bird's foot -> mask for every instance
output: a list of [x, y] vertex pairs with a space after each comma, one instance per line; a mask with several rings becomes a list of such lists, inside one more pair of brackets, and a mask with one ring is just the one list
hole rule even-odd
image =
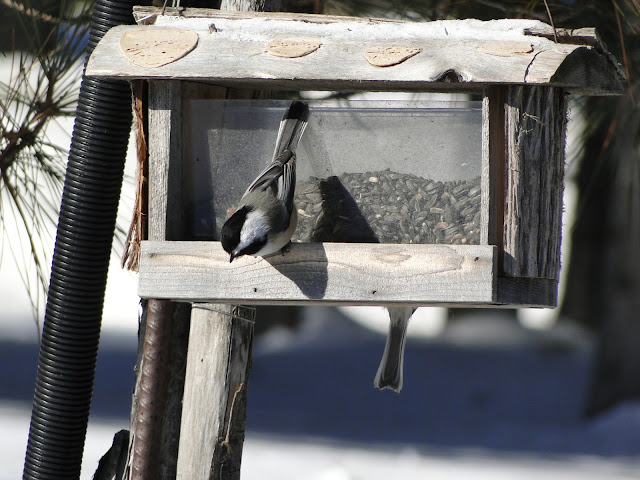
[[290, 240], [281, 250], [282, 257], [283, 256], [290, 252], [292, 243]]

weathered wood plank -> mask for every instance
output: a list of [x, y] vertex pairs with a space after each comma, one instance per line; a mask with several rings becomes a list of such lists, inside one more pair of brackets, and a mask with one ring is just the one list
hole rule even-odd
[[251, 347], [255, 311], [250, 308], [227, 305], [195, 304], [192, 309], [191, 325], [182, 415], [177, 478], [186, 480], [231, 479], [239, 478], [246, 411], [247, 386], [251, 362]]
[[289, 253], [266, 258], [241, 257], [230, 264], [228, 255], [218, 242], [143, 242], [139, 283], [139, 294], [143, 297], [166, 298], [183, 301], [261, 304], [410, 304], [414, 305], [463, 303], [470, 304], [495, 303], [495, 246], [470, 246], [397, 244], [293, 244]]
[[504, 273], [509, 276], [559, 279], [565, 148], [565, 137], [567, 117], [566, 95], [562, 89], [542, 87], [523, 87], [511, 86], [507, 95], [505, 120], [507, 151], [506, 184], [504, 220]]
[[604, 49], [604, 46], [595, 28], [591, 27], [579, 28], [574, 29], [560, 28], [553, 29], [550, 25], [546, 25], [541, 28], [526, 28], [524, 31], [525, 35], [540, 36], [553, 40], [557, 39], [558, 43], [570, 43], [585, 44]]
[[149, 183], [148, 192], [149, 196], [148, 205], [149, 210], [148, 231], [149, 240], [174, 240], [182, 237], [182, 201], [175, 201], [181, 198], [182, 170], [182, 145], [180, 140], [182, 136], [181, 82], [151, 81], [149, 89]]
[[506, 154], [505, 123], [505, 104], [507, 92], [507, 86], [494, 86], [487, 89], [483, 98], [482, 143], [482, 168], [481, 213], [482, 217], [481, 226], [481, 244], [497, 245], [498, 256], [497, 271], [499, 275], [503, 270], [502, 260], [503, 244], [503, 237]]
[[[544, 36], [526, 35], [525, 30], [544, 30], [546, 24], [532, 20], [500, 20], [489, 22], [474, 20], [452, 20], [432, 22], [402, 22], [374, 19], [257, 13], [198, 12], [203, 17], [195, 17], [183, 8], [179, 16], [147, 14], [144, 24], [153, 21], [153, 25], [116, 27], [110, 30], [96, 48], [87, 65], [87, 75], [114, 78], [196, 79], [234, 87], [266, 89], [369, 90], [478, 90], [489, 84], [539, 84], [560, 86], [573, 91], [603, 94], [622, 93], [624, 86], [624, 76], [608, 53], [588, 44], [556, 43]], [[175, 28], [195, 31], [199, 37], [197, 47], [181, 59], [156, 68], [141, 67], [128, 60], [120, 49], [120, 41], [125, 33], [138, 29], [161, 29]], [[301, 38], [320, 42], [321, 46], [310, 54], [294, 58], [286, 58], [269, 54], [266, 49], [273, 40]], [[421, 50], [417, 54], [396, 65], [382, 68], [369, 64], [364, 53], [372, 47], [397, 47]], [[563, 68], [565, 60], [571, 56], [571, 68]]]
[[[234, 11], [221, 9], [197, 8], [186, 8], [182, 7], [178, 8], [168, 7], [164, 9], [164, 15], [161, 16], [162, 8], [150, 6], [141, 6], [133, 6], [135, 22], [139, 24], [152, 25], [156, 23], [159, 17], [179, 17], [185, 19], [203, 18], [214, 19], [223, 17], [233, 19], [248, 19], [255, 18], [257, 12], [253, 11]], [[401, 20], [372, 18], [368, 17], [359, 17], [336, 15], [325, 15], [307, 14], [292, 12], [282, 12], [272, 11], [268, 13], [258, 13], [261, 17], [266, 18], [282, 20], [290, 20], [311, 23], [328, 24], [333, 23], [350, 21], [364, 23], [378, 22], [383, 21], [387, 23], [403, 24], [408, 22]], [[545, 26], [547, 25], [539, 22], [538, 26]], [[540, 28], [544, 31], [544, 27]]]

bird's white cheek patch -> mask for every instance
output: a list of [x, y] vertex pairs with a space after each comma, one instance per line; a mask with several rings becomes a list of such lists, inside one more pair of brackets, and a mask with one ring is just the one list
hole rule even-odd
[[266, 220], [260, 212], [255, 211], [251, 211], [247, 216], [240, 233], [240, 245], [242, 249], [258, 238], [266, 237], [267, 231], [267, 225]]

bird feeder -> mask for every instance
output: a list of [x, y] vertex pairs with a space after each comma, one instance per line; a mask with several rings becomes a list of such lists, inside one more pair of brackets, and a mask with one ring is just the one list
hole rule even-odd
[[[111, 28], [92, 54], [86, 72], [88, 76], [149, 81], [149, 240], [142, 244], [139, 291], [142, 297], [249, 304], [382, 304], [498, 306], [556, 306], [560, 263], [561, 223], [568, 93], [592, 95], [619, 94], [623, 89], [624, 75], [592, 29], [555, 30], [535, 20], [405, 22], [374, 19], [274, 13], [236, 13], [190, 9], [159, 15], [159, 10], [137, 8], [138, 25]], [[296, 197], [300, 220], [296, 240], [288, 253], [267, 258], [243, 258], [231, 264], [216, 238], [229, 209], [269, 159], [285, 102], [220, 100], [221, 87], [271, 91], [284, 90], [418, 92], [461, 92], [478, 94], [482, 101], [444, 105], [421, 102], [311, 102], [310, 124], [298, 150], [299, 180]]]
[[[139, 281], [140, 297], [193, 303], [177, 468], [179, 478], [221, 478], [223, 468], [239, 473], [252, 328], [249, 322], [225, 323], [227, 318], [250, 318], [250, 307], [228, 306], [257, 304], [523, 306], [556, 306], [557, 298], [568, 94], [609, 95], [622, 93], [625, 77], [592, 29], [561, 30], [533, 20], [405, 22], [391, 20], [271, 13], [236, 13], [197, 9], [134, 8], [138, 26], [118, 26], [108, 31], [93, 51], [86, 68], [87, 76], [148, 82], [148, 240], [142, 242]], [[306, 91], [336, 92], [421, 92], [468, 93], [478, 101], [438, 102], [410, 100], [310, 102], [310, 121], [298, 148], [298, 180], [295, 197], [300, 222], [290, 251], [265, 258], [241, 257], [232, 263], [217, 239], [224, 220], [249, 183], [271, 158], [279, 121], [289, 102], [258, 100], [265, 91]], [[213, 322], [211, 311], [221, 315]]]

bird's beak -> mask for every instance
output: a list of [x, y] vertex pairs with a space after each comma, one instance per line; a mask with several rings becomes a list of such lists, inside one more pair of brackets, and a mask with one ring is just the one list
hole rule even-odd
[[232, 252], [230, 255], [229, 263], [231, 263], [235, 257], [234, 253]]

